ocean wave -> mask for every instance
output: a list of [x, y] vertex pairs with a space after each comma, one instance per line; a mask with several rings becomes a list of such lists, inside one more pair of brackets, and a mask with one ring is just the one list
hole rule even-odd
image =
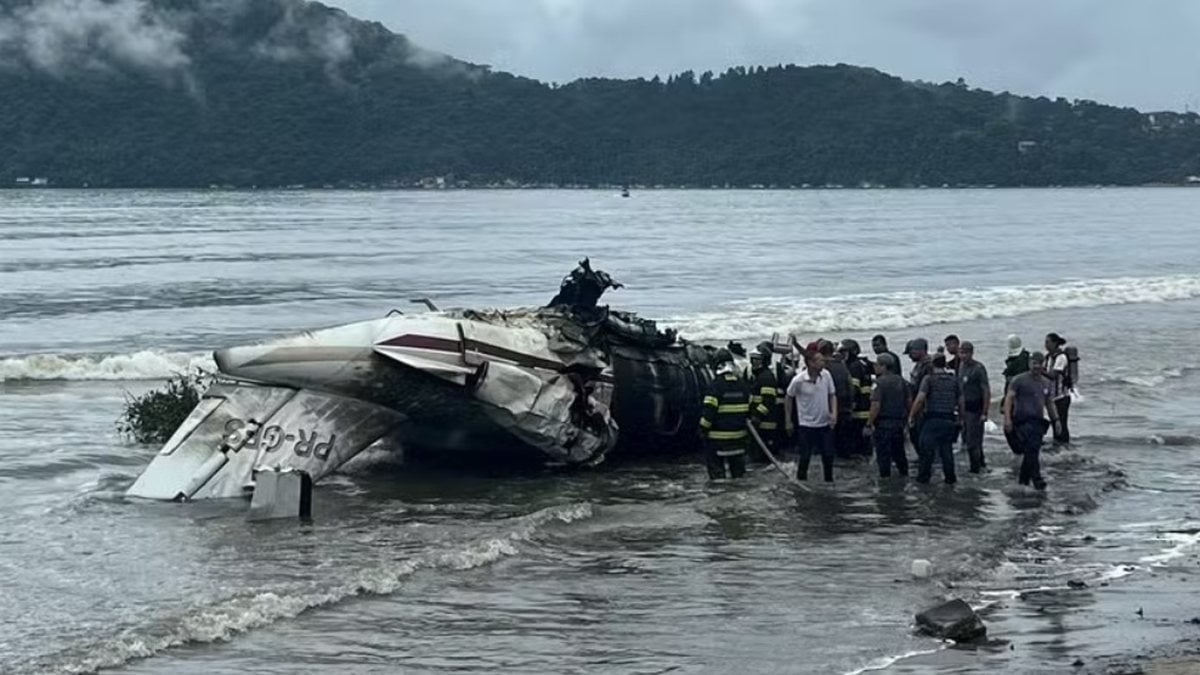
[[933, 290], [807, 298], [768, 297], [728, 303], [715, 311], [665, 318], [661, 322], [677, 329], [692, 340], [712, 340], [766, 336], [776, 333], [816, 334], [829, 332], [901, 329], [978, 320], [1020, 316], [1048, 310], [1082, 308], [1141, 303], [1159, 303], [1200, 297], [1200, 275], [1180, 275], [1160, 277], [1130, 277], [1068, 281], [1055, 284]]
[[861, 667], [847, 672], [845, 675], [863, 675], [867, 673], [883, 671], [888, 669], [899, 662], [923, 656], [934, 654], [945, 648], [950, 643], [947, 643], [937, 648], [921, 650], [916, 650], [896, 655], [878, 658]]
[[1194, 368], [1169, 368], [1156, 372], [1144, 372], [1137, 374], [1119, 374], [1101, 375], [1097, 380], [1098, 385], [1112, 385], [1121, 387], [1134, 386], [1142, 388], [1157, 388], [1171, 380], [1183, 378], [1193, 372]]
[[353, 597], [388, 595], [397, 592], [412, 575], [423, 568], [462, 571], [490, 565], [504, 558], [519, 554], [518, 544], [533, 537], [541, 527], [552, 522], [569, 523], [592, 517], [594, 508], [588, 502], [542, 509], [501, 523], [496, 533], [458, 546], [427, 552], [415, 558], [355, 571], [328, 587], [291, 591], [269, 591], [250, 593], [201, 608], [167, 625], [130, 630], [118, 637], [89, 645], [81, 656], [68, 657], [56, 664], [38, 663], [32, 670], [77, 674], [92, 673], [154, 656], [170, 649], [186, 645], [227, 641], [240, 634], [284, 620], [293, 619], [310, 610], [334, 604]]
[[[1153, 303], [1200, 298], [1200, 275], [1184, 275], [1161, 277], [1130, 277], [1074, 281], [1045, 285], [1008, 286], [803, 298], [768, 297], [728, 303], [713, 311], [661, 318], [660, 322], [692, 340], [717, 340], [768, 336], [774, 333], [807, 335], [847, 331], [894, 330], [976, 320], [1019, 316], [1054, 309], [1084, 308], [1137, 303]], [[0, 382], [18, 380], [159, 380], [195, 368], [214, 369], [210, 354], [146, 350], [127, 354], [37, 354], [0, 359]], [[1168, 378], [1182, 377], [1187, 369], [1100, 379], [1103, 383], [1156, 387]], [[306, 340], [305, 334], [277, 338], [263, 344], [284, 345]]]
[[1157, 554], [1142, 557], [1139, 562], [1155, 567], [1164, 567], [1171, 561], [1184, 556], [1191, 549], [1200, 544], [1200, 532], [1168, 532], [1160, 535], [1159, 540], [1175, 544], [1172, 546], [1166, 547]]
[[1075, 439], [1077, 443], [1089, 445], [1100, 445], [1116, 447], [1143, 446], [1148, 445], [1170, 447], [1195, 447], [1200, 446], [1200, 437], [1187, 434], [1171, 434], [1150, 433], [1141, 436], [1093, 435], [1078, 435]]
[[0, 358], [0, 382], [34, 380], [66, 380], [81, 381], [104, 380], [155, 380], [168, 378], [184, 372], [190, 372], [200, 369], [214, 372], [215, 366], [209, 353], [172, 352], [144, 350], [126, 354], [37, 354]]

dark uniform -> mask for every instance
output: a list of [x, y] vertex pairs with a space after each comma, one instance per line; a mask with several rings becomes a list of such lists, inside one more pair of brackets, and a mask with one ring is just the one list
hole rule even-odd
[[880, 478], [888, 478], [891, 474], [891, 467], [894, 463], [900, 476], [909, 476], [909, 467], [905, 447], [905, 429], [912, 400], [911, 392], [902, 378], [889, 370], [881, 368], [884, 372], [877, 378], [876, 385], [872, 393], [872, 401], [879, 402], [879, 412], [872, 432]]
[[935, 459], [941, 459], [945, 484], [956, 483], [956, 472], [953, 445], [959, 433], [959, 414], [962, 398], [962, 389], [958, 377], [953, 371], [939, 367], [922, 379], [918, 392], [924, 395], [926, 399], [918, 446], [918, 464], [917, 483], [929, 483]]
[[786, 393], [790, 384], [796, 373], [795, 369], [781, 359], [774, 368], [777, 385], [777, 394], [775, 409], [772, 415], [773, 419], [777, 426], [775, 444], [774, 448], [778, 451], [776, 456], [783, 460], [782, 455], [794, 446], [794, 439], [788, 435], [785, 422], [786, 418]]
[[834, 384], [838, 406], [838, 419], [834, 431], [834, 442], [837, 456], [845, 458], [851, 456], [859, 441], [850, 437], [850, 429], [853, 417], [855, 392], [852, 387], [850, 371], [845, 361], [834, 357], [828, 357], [826, 369], [830, 374]]
[[[1013, 378], [1006, 395], [1013, 400], [1005, 405], [1010, 406], [1011, 436], [1023, 456], [1019, 477], [1020, 485], [1028, 485], [1032, 483], [1037, 490], [1045, 490], [1046, 483], [1041, 473], [1040, 462], [1040, 452], [1044, 436], [1052, 424], [1044, 418], [1052, 391], [1052, 383], [1040, 373], [1028, 371]], [[1041, 354], [1030, 357], [1040, 366], [1045, 362]]]
[[870, 411], [873, 380], [873, 366], [853, 353], [846, 363], [850, 373], [850, 382], [853, 398], [852, 418], [847, 422], [849, 428], [845, 435], [849, 446], [848, 453], [855, 456], [869, 457], [871, 453], [869, 440], [863, 433]]
[[[915, 400], [919, 392], [921, 384], [933, 370], [932, 359], [928, 355], [925, 359], [915, 362], [913, 367], [910, 373], [909, 384], [912, 397]], [[923, 418], [918, 418], [910, 428], [909, 432], [911, 445], [916, 449], [920, 449], [920, 437]]]
[[776, 419], [776, 415], [782, 412], [777, 403], [779, 396], [777, 381], [774, 373], [769, 365], [764, 365], [752, 374], [750, 394], [751, 416], [760, 436], [770, 451], [774, 454], [777, 448], [778, 431], [782, 424]]
[[[1005, 393], [1017, 376], [1030, 371], [1030, 352], [1021, 348], [1017, 353], [1011, 353], [1006, 359], [1003, 374], [1005, 381]], [[1005, 435], [1007, 443], [1014, 454], [1022, 454], [1024, 445], [1012, 430], [1006, 430]], [[1009, 336], [1010, 350], [1020, 349], [1020, 341], [1014, 336]], [[1012, 346], [1016, 339], [1016, 347]]]
[[738, 478], [745, 474], [745, 456], [749, 435], [746, 425], [750, 415], [750, 390], [744, 379], [731, 372], [717, 375], [710, 385], [703, 401], [703, 411], [700, 425], [705, 441], [704, 452], [709, 475], [712, 480], [724, 478]]

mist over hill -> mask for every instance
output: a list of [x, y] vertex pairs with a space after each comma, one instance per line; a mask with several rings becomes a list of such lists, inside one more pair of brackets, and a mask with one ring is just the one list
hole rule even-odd
[[408, 185], [439, 176], [452, 186], [509, 183], [571, 185], [630, 184], [704, 186], [888, 185], [1051, 185], [1180, 183], [1200, 173], [1200, 117], [1194, 114], [1140, 112], [1091, 102], [997, 94], [955, 83], [908, 82], [872, 69], [848, 66], [759, 66], [638, 80], [586, 79], [556, 87], [423, 49], [379, 24], [355, 20], [339, 10], [303, 0], [0, 0], [0, 188], [40, 176], [59, 186], [167, 186]]

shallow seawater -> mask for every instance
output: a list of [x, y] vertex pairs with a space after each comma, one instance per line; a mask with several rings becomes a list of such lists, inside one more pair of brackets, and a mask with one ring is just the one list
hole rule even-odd
[[[1188, 346], [1200, 328], [1200, 237], [1191, 220], [1200, 192], [1186, 189], [866, 192], [653, 192], [624, 200], [597, 192], [395, 193], [0, 192], [0, 637], [0, 671], [15, 672], [241, 673], [342, 672], [863, 672], [1057, 672], [1200, 635], [1190, 620], [1200, 538], [1200, 425], [1195, 420], [1200, 359]], [[1065, 333], [1083, 352], [1082, 402], [1073, 409], [1075, 447], [1045, 455], [1050, 488], [1044, 496], [1017, 487], [1003, 439], [988, 438], [989, 473], [948, 488], [878, 480], [867, 463], [839, 467], [836, 487], [797, 492], [769, 467], [756, 467], [741, 484], [710, 485], [695, 461], [620, 463], [589, 472], [463, 473], [406, 468], [380, 456], [318, 487], [312, 522], [246, 523], [244, 501], [165, 505], [125, 500], [123, 493], [157, 449], [123, 443], [113, 431], [126, 394], [143, 391], [178, 369], [207, 364], [206, 350], [286, 332], [380, 315], [414, 297], [431, 297], [444, 306], [537, 304], [548, 299], [565, 273], [585, 254], [629, 286], [607, 300], [676, 326], [697, 339], [761, 339], [776, 331], [860, 339], [885, 331], [897, 349], [911, 336], [963, 335], [996, 375], [1006, 334]], [[912, 614], [951, 595], [982, 608], [996, 645], [964, 652], [911, 633]], [[913, 559], [933, 561], [931, 580], [910, 577]], [[772, 244], [727, 232], [772, 232]]]

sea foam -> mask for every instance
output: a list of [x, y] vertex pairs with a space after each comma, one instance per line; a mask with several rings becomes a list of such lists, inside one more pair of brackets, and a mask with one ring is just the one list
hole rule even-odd
[[144, 350], [126, 354], [37, 354], [0, 358], [0, 382], [31, 380], [156, 380], [169, 378], [181, 373], [199, 370], [215, 371], [215, 365], [209, 353], [172, 352]]
[[[1158, 277], [1129, 277], [1071, 281], [1048, 285], [1008, 286], [851, 295], [819, 298], [756, 298], [726, 304], [713, 310], [659, 319], [662, 326], [677, 328], [682, 336], [696, 341], [767, 337], [776, 332], [808, 335], [841, 331], [894, 330], [948, 323], [1019, 316], [1049, 310], [1174, 301], [1200, 297], [1200, 275]], [[145, 350], [126, 354], [37, 354], [0, 358], [0, 381], [41, 380], [161, 380], [195, 368], [215, 369], [209, 353]], [[308, 340], [308, 333], [269, 341], [273, 345], [302, 344]], [[1160, 380], [1126, 379], [1124, 383], [1155, 386]], [[1171, 371], [1162, 376], [1170, 378], [1182, 373]]]
[[977, 320], [1020, 316], [1050, 310], [1175, 301], [1200, 297], [1200, 275], [1179, 275], [1159, 277], [1128, 277], [1070, 281], [1045, 285], [1007, 286], [816, 297], [765, 297], [729, 303], [713, 311], [664, 319], [661, 323], [678, 329], [683, 336], [695, 340], [714, 340], [766, 336], [776, 333], [811, 334], [829, 332], [869, 330], [892, 330]]
[[332, 584], [317, 588], [311, 587], [290, 592], [276, 591], [251, 592], [203, 607], [164, 625], [128, 630], [118, 636], [92, 643], [83, 652], [20, 667], [17, 672], [92, 673], [154, 656], [162, 652], [188, 644], [222, 642], [245, 632], [297, 617], [310, 610], [331, 605], [353, 597], [387, 595], [399, 591], [413, 574], [421, 570], [463, 571], [485, 566], [520, 553], [519, 545], [532, 537], [545, 525], [556, 522], [565, 524], [593, 517], [593, 506], [585, 502], [546, 508], [498, 523], [492, 535], [448, 547], [429, 550], [416, 557], [348, 572]]

